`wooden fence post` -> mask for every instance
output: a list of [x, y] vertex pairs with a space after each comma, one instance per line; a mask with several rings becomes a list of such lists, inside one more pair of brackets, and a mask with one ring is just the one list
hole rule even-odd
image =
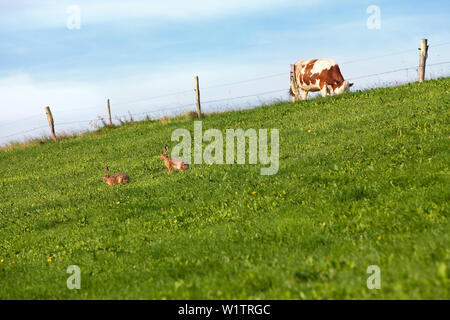
[[56, 142], [57, 140], [54, 127], [54, 122], [52, 114], [50, 109], [48, 105], [45, 109], [46, 110], [46, 114], [48, 121], [52, 137], [52, 139]]
[[426, 62], [428, 50], [427, 39], [421, 39], [420, 44], [420, 46], [419, 51], [420, 49], [419, 58], [419, 83], [421, 83], [424, 81], [425, 77], [425, 72]]
[[201, 118], [201, 107], [200, 98], [199, 81], [198, 76], [196, 76], [195, 79], [195, 88], [196, 96], [197, 114], [198, 118]]
[[300, 100], [298, 89], [298, 87], [296, 83], [295, 70], [296, 72], [295, 64], [291, 64], [290, 79], [290, 86], [292, 94], [292, 98], [291, 96], [292, 102], [294, 102]]
[[111, 112], [110, 107], [110, 99], [107, 99], [107, 106], [108, 116], [108, 120], [109, 126], [112, 126]]

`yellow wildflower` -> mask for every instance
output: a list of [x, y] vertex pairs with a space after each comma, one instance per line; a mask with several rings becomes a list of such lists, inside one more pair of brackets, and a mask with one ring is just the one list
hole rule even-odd
[[52, 263], [52, 257], [48, 257], [47, 261], [50, 263], [51, 261]]

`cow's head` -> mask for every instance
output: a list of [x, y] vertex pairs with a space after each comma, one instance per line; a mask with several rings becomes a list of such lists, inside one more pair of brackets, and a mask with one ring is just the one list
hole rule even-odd
[[353, 83], [349, 83], [348, 81], [344, 81], [339, 84], [339, 85], [334, 91], [335, 94], [339, 94], [350, 91], [350, 87], [354, 86], [353, 85]]

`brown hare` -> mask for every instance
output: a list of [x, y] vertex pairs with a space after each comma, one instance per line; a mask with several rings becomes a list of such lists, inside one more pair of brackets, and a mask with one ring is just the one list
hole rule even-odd
[[166, 145], [163, 149], [163, 153], [160, 157], [164, 162], [166, 167], [168, 168], [168, 174], [171, 175], [172, 169], [173, 168], [175, 168], [181, 171], [183, 171], [189, 169], [189, 164], [186, 163], [183, 159], [177, 158], [169, 158], [167, 154], [168, 148]]
[[124, 173], [117, 173], [109, 177], [110, 169], [108, 166], [105, 170], [105, 174], [102, 179], [106, 182], [111, 186], [113, 186], [117, 184], [125, 184], [129, 182], [129, 180], [130, 180], [128, 175]]

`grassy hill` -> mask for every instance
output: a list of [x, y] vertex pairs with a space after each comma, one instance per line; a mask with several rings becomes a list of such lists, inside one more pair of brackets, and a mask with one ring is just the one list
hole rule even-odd
[[[193, 130], [193, 121], [177, 118], [168, 123], [146, 121], [98, 131], [58, 142], [0, 152], [0, 299], [16, 298], [69, 299], [89, 298], [162, 299], [246, 299], [413, 298], [449, 299], [450, 225], [449, 136], [450, 77], [423, 83], [346, 94], [303, 102], [277, 104], [244, 111], [208, 115], [203, 121], [203, 129], [216, 128], [224, 132], [228, 128], [276, 128], [280, 130], [280, 168], [275, 176], [260, 176], [260, 165], [194, 165], [186, 172], [175, 172], [169, 177], [160, 156], [162, 145], [175, 146], [170, 140], [172, 131], [178, 128]], [[114, 172], [124, 171], [129, 174], [132, 183], [111, 187], [102, 181], [103, 170], [108, 164]], [[66, 285], [68, 265], [78, 265], [81, 269], [81, 290], [68, 290]], [[381, 272], [381, 290], [369, 290], [366, 285], [369, 265], [379, 265]]]

